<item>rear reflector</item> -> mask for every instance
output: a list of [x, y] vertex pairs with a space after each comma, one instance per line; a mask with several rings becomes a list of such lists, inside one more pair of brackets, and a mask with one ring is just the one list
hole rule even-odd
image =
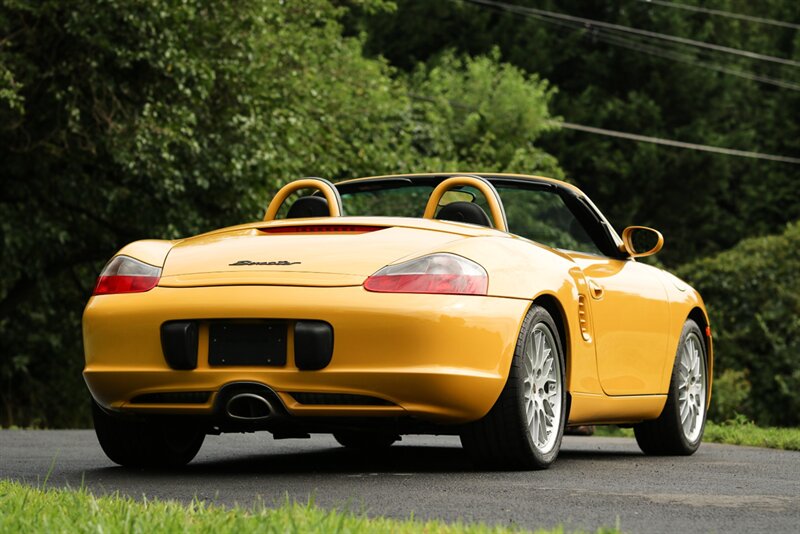
[[189, 391], [184, 392], [173, 392], [155, 393], [141, 394], [130, 400], [131, 404], [206, 404], [211, 396], [211, 392]]
[[159, 280], [159, 276], [99, 276], [96, 287], [93, 295], [113, 294], [124, 293], [145, 292], [155, 287]]
[[289, 394], [299, 403], [304, 405], [333, 406], [396, 406], [396, 404], [383, 399], [369, 396], [352, 394], [325, 393], [303, 392], [293, 392]]
[[260, 228], [259, 231], [270, 234], [313, 234], [326, 233], [355, 234], [366, 233], [381, 230], [387, 227], [377, 226], [355, 225], [304, 225], [300, 226], [282, 226], [276, 227]]
[[385, 276], [379, 275], [370, 277], [364, 284], [366, 290], [376, 292], [416, 293], [443, 294], [466, 294], [485, 295], [487, 287], [486, 278], [482, 276], [456, 275], [450, 274], [431, 275], [425, 274], [398, 274]]

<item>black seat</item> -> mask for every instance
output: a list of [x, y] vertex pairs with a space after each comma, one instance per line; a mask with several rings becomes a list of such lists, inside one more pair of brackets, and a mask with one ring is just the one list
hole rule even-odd
[[469, 202], [460, 201], [453, 202], [441, 208], [439, 212], [436, 216], [437, 219], [458, 222], [464, 222], [488, 227], [492, 227], [489, 217], [481, 207], [476, 204]]
[[317, 196], [306, 196], [298, 199], [292, 204], [287, 213], [286, 219], [297, 218], [303, 218], [326, 217], [330, 215], [330, 213], [327, 200], [323, 197]]

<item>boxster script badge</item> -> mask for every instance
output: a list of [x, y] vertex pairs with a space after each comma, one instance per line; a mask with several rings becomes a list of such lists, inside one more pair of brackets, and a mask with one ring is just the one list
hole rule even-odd
[[302, 262], [297, 261], [293, 262], [284, 260], [274, 261], [262, 261], [240, 260], [236, 262], [228, 265], [231, 266], [248, 266], [253, 265], [276, 266], [285, 266], [299, 264]]

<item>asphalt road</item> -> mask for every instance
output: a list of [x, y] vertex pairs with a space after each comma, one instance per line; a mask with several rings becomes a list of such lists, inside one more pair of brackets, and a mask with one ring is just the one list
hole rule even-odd
[[187, 501], [195, 497], [223, 505], [283, 502], [286, 495], [306, 503], [310, 495], [318, 505], [401, 518], [415, 517], [484, 522], [533, 528], [563, 525], [569, 530], [618, 525], [627, 532], [800, 532], [800, 452], [704, 444], [693, 457], [659, 458], [642, 456], [633, 439], [566, 437], [559, 460], [548, 471], [532, 472], [475, 471], [454, 437], [408, 436], [379, 457], [342, 449], [330, 437], [320, 436], [307, 440], [273, 440], [268, 433], [209, 436], [196, 459], [185, 470], [157, 473], [119, 468], [105, 458], [91, 431], [32, 431], [4, 430], [0, 432], [0, 477], [38, 484], [53, 466], [47, 486], [80, 486], [82, 482], [96, 493], [110, 492]]

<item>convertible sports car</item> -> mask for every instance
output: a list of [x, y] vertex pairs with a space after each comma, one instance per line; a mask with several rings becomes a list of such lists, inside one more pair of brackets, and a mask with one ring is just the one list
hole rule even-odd
[[334, 184], [319, 178], [301, 179], [283, 187], [268, 206], [264, 220], [175, 241], [143, 240], [124, 246], [103, 269], [84, 314], [85, 380], [92, 395], [95, 429], [103, 450], [116, 464], [140, 466], [176, 466], [192, 461], [207, 433], [269, 431], [276, 439], [308, 437], [310, 433], [330, 433], [344, 446], [371, 450], [389, 446], [405, 434], [455, 434], [477, 463], [523, 469], [548, 467], [558, 454], [565, 425], [632, 424], [640, 448], [647, 454], [691, 454], [700, 446], [711, 389], [712, 341], [707, 314], [699, 294], [670, 273], [635, 260], [656, 253], [664, 244], [660, 232], [632, 225], [619, 236], [593, 203], [575, 186], [548, 178], [503, 174], [438, 173], [353, 179]]

